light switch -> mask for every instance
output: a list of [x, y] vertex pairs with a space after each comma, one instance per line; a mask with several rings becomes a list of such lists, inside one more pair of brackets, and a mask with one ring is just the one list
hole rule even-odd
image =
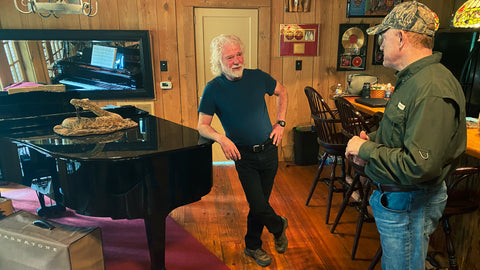
[[167, 61], [160, 61], [160, 70], [163, 71], [168, 71]]
[[295, 65], [295, 70], [302, 70], [302, 60], [296, 60]]

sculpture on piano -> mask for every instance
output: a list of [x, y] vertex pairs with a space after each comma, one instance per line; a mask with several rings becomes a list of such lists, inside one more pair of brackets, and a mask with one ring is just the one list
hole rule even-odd
[[[65, 136], [83, 136], [99, 134], [106, 134], [138, 126], [139, 124], [128, 118], [124, 118], [118, 114], [101, 109], [99, 106], [87, 99], [71, 99], [70, 103], [77, 109], [77, 117], [66, 118], [60, 125], [56, 125], [53, 129], [55, 133]], [[79, 114], [79, 109], [80, 107], [84, 109], [89, 110], [98, 116], [91, 118], [89, 117], [81, 117]]]

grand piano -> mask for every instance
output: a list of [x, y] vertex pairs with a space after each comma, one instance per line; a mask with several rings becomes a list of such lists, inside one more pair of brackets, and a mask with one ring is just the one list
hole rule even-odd
[[[202, 139], [196, 130], [153, 116], [132, 106], [116, 107], [109, 110], [139, 123], [138, 127], [106, 135], [79, 137], [62, 137], [54, 133], [52, 128], [66, 118], [75, 115], [74, 107], [68, 104], [69, 99], [76, 97], [71, 92], [61, 93], [21, 93], [0, 98], [0, 170], [4, 180], [33, 187], [55, 200], [58, 205], [49, 207], [68, 207], [83, 215], [121, 219], [144, 219], [150, 253], [151, 269], [165, 269], [165, 219], [173, 209], [197, 201], [210, 192], [212, 185], [212, 167], [211, 142]], [[82, 112], [82, 116], [88, 116], [89, 112]]]
[[[89, 47], [84, 48], [81, 52], [76, 55], [60, 60], [55, 63], [54, 68], [57, 74], [52, 79], [52, 84], [65, 84], [67, 91], [75, 90], [80, 91], [105, 90], [128, 90], [144, 88], [140, 63], [140, 52], [138, 48], [114, 47], [108, 47], [97, 45], [93, 45], [93, 49]], [[97, 47], [104, 48], [114, 49], [115, 52], [110, 59], [105, 59], [104, 53], [101, 56], [102, 61], [95, 61], [95, 55], [92, 53]]]

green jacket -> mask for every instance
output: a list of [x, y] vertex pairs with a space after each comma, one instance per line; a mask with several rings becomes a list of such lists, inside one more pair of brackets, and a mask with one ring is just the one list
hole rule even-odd
[[385, 109], [385, 113], [377, 131], [369, 134], [370, 140], [362, 145], [359, 152], [359, 157], [368, 162], [365, 167], [365, 171], [371, 180], [387, 185], [424, 186], [438, 185], [456, 165], [455, 161], [466, 149], [465, 99], [461, 86], [451, 72], [440, 63], [441, 53], [435, 53], [411, 64], [396, 74], [398, 78], [393, 94]]

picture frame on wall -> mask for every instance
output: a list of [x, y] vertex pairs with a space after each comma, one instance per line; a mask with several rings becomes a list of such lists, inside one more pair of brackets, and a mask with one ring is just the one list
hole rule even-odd
[[318, 56], [319, 42], [319, 24], [280, 24], [279, 41], [279, 56]]
[[368, 37], [366, 31], [370, 24], [340, 24], [339, 27], [338, 53], [337, 58], [337, 71], [365, 70], [366, 66], [366, 62]]
[[372, 56], [372, 65], [383, 65], [384, 55], [382, 50], [380, 50], [380, 45], [378, 41], [379, 41], [379, 35], [377, 34], [378, 35], [374, 35], [373, 53]]
[[404, 0], [347, 0], [347, 12], [346, 17], [383, 17], [387, 15], [396, 5], [400, 4]]

